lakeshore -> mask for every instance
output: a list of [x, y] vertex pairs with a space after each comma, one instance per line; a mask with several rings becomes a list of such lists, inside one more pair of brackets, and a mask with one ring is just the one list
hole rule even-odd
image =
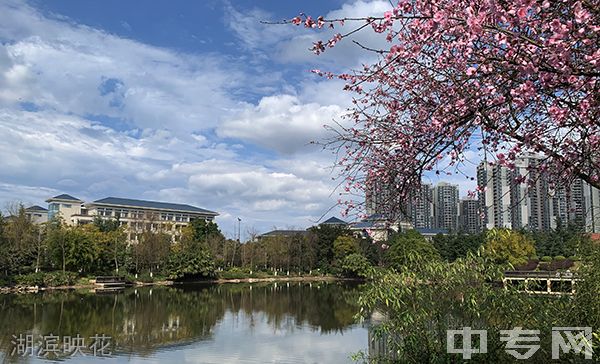
[[[163, 286], [171, 286], [195, 284], [224, 284], [247, 283], [261, 283], [292, 282], [360, 282], [364, 280], [360, 279], [339, 277], [328, 275], [322, 276], [277, 276], [262, 278], [249, 277], [245, 278], [221, 278], [183, 282], [170, 280], [159, 280], [152, 282], [135, 281], [127, 285], [130, 287]], [[10, 286], [0, 287], [0, 294], [17, 293], [33, 293], [41, 291], [78, 290], [88, 289], [92, 290], [97, 288], [96, 284], [90, 281], [90, 284], [82, 284], [66, 285], [50, 287], [26, 286]]]

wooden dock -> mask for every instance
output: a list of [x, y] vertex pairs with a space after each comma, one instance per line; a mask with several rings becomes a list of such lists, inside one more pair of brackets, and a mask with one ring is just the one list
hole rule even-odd
[[575, 273], [569, 271], [563, 272], [520, 271], [506, 271], [504, 275], [503, 284], [506, 289], [513, 287], [520, 291], [533, 294], [562, 295], [571, 295], [575, 293], [577, 281], [581, 281]]
[[125, 277], [113, 276], [97, 276], [95, 281], [96, 291], [113, 291], [120, 290], [124, 289], [127, 283]]

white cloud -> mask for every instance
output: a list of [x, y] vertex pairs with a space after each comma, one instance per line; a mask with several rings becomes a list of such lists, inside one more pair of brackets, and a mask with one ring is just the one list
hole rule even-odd
[[45, 205], [39, 201], [43, 201], [49, 197], [57, 194], [57, 190], [53, 189], [36, 186], [30, 186], [19, 184], [0, 183], [0, 199], [3, 203], [0, 207], [0, 212], [6, 215], [8, 207], [15, 203], [22, 203], [26, 208], [34, 204], [41, 204], [42, 207]]
[[[385, 40], [385, 35], [375, 33], [370, 26], [337, 43], [335, 47], [329, 49], [318, 57], [308, 50], [312, 47], [314, 42], [319, 41], [327, 42], [335, 33], [346, 34], [364, 24], [360, 22], [348, 21], [343, 27], [336, 23], [334, 29], [327, 28], [317, 32], [306, 29], [301, 26], [297, 28], [295, 34], [291, 37], [286, 39], [278, 44], [276, 54], [281, 62], [303, 63], [322, 64], [325, 69], [332, 71], [347, 71], [351, 69], [360, 67], [363, 63], [371, 63], [379, 57], [374, 53], [363, 49], [356, 45], [353, 41], [374, 49], [382, 49], [389, 48], [390, 44]], [[388, 1], [379, 0], [373, 1], [366, 1], [361, 0], [345, 4], [339, 9], [332, 11], [325, 15], [325, 19], [336, 19], [375, 16], [381, 16], [392, 7]]]
[[[319, 64], [331, 71], [339, 71], [359, 67], [363, 63], [373, 62], [378, 56], [374, 53], [363, 50], [351, 41], [354, 40], [366, 46], [377, 49], [389, 47], [389, 43], [385, 39], [385, 35], [375, 33], [370, 26], [354, 34], [319, 56], [315, 56], [310, 50], [315, 42], [320, 40], [326, 42], [336, 33], [346, 34], [364, 23], [348, 21], [344, 27], [336, 23], [334, 29], [325, 28], [318, 30], [310, 30], [301, 26], [274, 24], [265, 24], [261, 21], [278, 21], [283, 19], [274, 19], [272, 14], [258, 8], [241, 11], [229, 4], [227, 11], [226, 23], [239, 40], [240, 46], [251, 51], [257, 58], [268, 58], [283, 63], [293, 63], [313, 65]], [[326, 19], [333, 19], [374, 16], [381, 16], [392, 7], [389, 1], [379, 0], [369, 1], [360, 0], [344, 4], [338, 9], [331, 11], [326, 14], [308, 14], [315, 18], [320, 15], [324, 15]], [[291, 18], [297, 14], [288, 14], [287, 19]]]
[[61, 20], [44, 18], [34, 9], [23, 4], [1, 3], [0, 8], [3, 23], [0, 29], [0, 39], [5, 40], [4, 45], [0, 46], [0, 104], [11, 104], [27, 101], [34, 102], [37, 106], [79, 115], [104, 115], [122, 119], [134, 126], [145, 128], [167, 128], [171, 130], [186, 132], [214, 127], [223, 115], [238, 107], [239, 102], [231, 96], [232, 90], [241, 86], [256, 84], [258, 88], [274, 81], [262, 78], [256, 78], [243, 71], [243, 65], [228, 57], [212, 54], [182, 54], [166, 49], [146, 45], [132, 40], [121, 38], [103, 31]]
[[265, 50], [277, 43], [284, 37], [292, 35], [292, 30], [288, 27], [277, 26], [263, 23], [273, 21], [273, 14], [258, 8], [240, 11], [230, 4], [226, 5], [226, 13], [225, 24], [232, 30], [234, 35], [239, 39], [243, 47], [251, 51]]
[[255, 225], [263, 229], [267, 226], [310, 226], [326, 211], [334, 205], [335, 196], [331, 196], [334, 186], [329, 178], [323, 178], [322, 172], [311, 174], [307, 171], [302, 175], [295, 173], [299, 162], [289, 168], [278, 161], [271, 164], [278, 166], [273, 168], [246, 162], [237, 162], [229, 160], [215, 159], [200, 162], [177, 164], [173, 166], [172, 173], [186, 179], [187, 183], [183, 188], [163, 189], [157, 195], [163, 199], [174, 200], [200, 201], [207, 206], [220, 206], [221, 210], [230, 213], [227, 218], [219, 217], [228, 226], [235, 221], [235, 217], [242, 217], [246, 226]]
[[322, 106], [316, 103], [302, 104], [296, 96], [288, 95], [264, 96], [256, 106], [247, 108], [233, 118], [225, 121], [217, 128], [217, 133], [220, 137], [241, 139], [286, 154], [302, 151], [315, 150], [309, 146], [311, 142], [320, 142], [325, 133], [324, 125], [332, 122], [332, 120], [339, 119], [343, 111], [341, 107], [337, 105]]
[[[59, 16], [45, 16], [32, 7], [20, 2], [4, 1], [0, 6], [0, 153], [4, 157], [0, 173], [0, 203], [17, 200], [44, 206], [44, 199], [64, 191], [87, 201], [112, 195], [187, 203], [219, 212], [224, 231], [231, 233], [237, 217], [242, 217], [244, 226], [256, 226], [259, 232], [274, 226], [308, 227], [334, 204], [331, 156], [307, 145], [312, 140], [320, 141], [326, 136], [323, 125], [339, 117], [350, 97], [341, 91], [341, 81], [314, 81], [313, 75], [306, 74], [306, 80], [293, 84], [286, 83], [282, 71], [269, 70], [269, 77], [264, 77], [266, 64], [260, 47], [267, 44], [277, 47], [286, 39], [296, 36], [295, 29], [276, 26], [254, 29], [250, 23], [238, 22], [234, 29], [252, 55], [234, 59], [218, 54], [186, 54], [122, 38]], [[265, 12], [252, 11], [249, 18], [261, 18]], [[263, 149], [257, 151], [248, 144], [260, 145]], [[252, 61], [252, 69], [245, 62]]]

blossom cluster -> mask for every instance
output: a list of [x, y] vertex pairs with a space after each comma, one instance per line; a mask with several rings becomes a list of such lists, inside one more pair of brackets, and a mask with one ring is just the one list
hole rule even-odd
[[[341, 131], [336, 141], [343, 155], [340, 161], [350, 194], [371, 189], [382, 183], [393, 187], [397, 195], [392, 201], [402, 200], [420, 183], [422, 175], [428, 171], [456, 174], [468, 151], [478, 151], [481, 157], [513, 169], [515, 160], [522, 152], [532, 152], [546, 157], [537, 167], [558, 183], [569, 184], [576, 176], [600, 188], [600, 5], [599, 1], [470, 0], [403, 0], [379, 17], [354, 18], [355, 29], [344, 35], [338, 33], [331, 40], [315, 43], [314, 53], [321, 53], [337, 44], [356, 30], [370, 29], [386, 37], [390, 48], [376, 50], [380, 60], [352, 73], [339, 74], [317, 71], [320, 75], [339, 78], [347, 82], [345, 89], [355, 93], [354, 106], [348, 117], [354, 125]], [[316, 19], [304, 16], [291, 21], [309, 28], [348, 24], [350, 19]], [[517, 182], [528, 183], [528, 176], [520, 176]]]

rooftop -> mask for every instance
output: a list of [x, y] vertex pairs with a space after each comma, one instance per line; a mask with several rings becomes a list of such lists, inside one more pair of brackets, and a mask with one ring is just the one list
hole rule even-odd
[[346, 222], [336, 217], [332, 217], [319, 224], [320, 225], [349, 225]]
[[308, 233], [308, 231], [306, 230], [274, 230], [260, 235], [260, 237], [267, 237], [284, 236], [304, 235]]
[[83, 201], [70, 195], [66, 194], [62, 194], [55, 196], [45, 201], [48, 202], [49, 202], [53, 200], [72, 201], [77, 202], [83, 202]]
[[362, 221], [351, 224], [351, 229], [385, 229], [387, 228], [386, 224], [383, 222], [372, 220], [364, 220], [366, 221]]
[[170, 203], [154, 201], [140, 200], [123, 198], [113, 197], [108, 197], [94, 201], [93, 204], [112, 205], [143, 208], [178, 211], [194, 213], [198, 213], [217, 216], [219, 213], [185, 204]]
[[447, 234], [450, 232], [446, 229], [440, 228], [416, 228], [415, 230], [421, 234], [424, 235], [432, 235], [443, 234]]
[[24, 210], [27, 211], [33, 211], [45, 212], [49, 211], [45, 208], [41, 207], [37, 205], [33, 205], [33, 206], [28, 207]]

